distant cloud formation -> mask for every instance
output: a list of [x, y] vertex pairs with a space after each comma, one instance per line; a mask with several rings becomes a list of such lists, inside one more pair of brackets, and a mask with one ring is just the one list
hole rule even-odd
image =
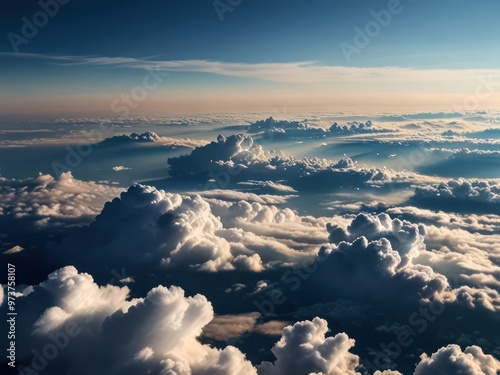
[[163, 138], [152, 132], [146, 132], [141, 134], [133, 133], [129, 135], [119, 135], [108, 138], [101, 142], [104, 144], [109, 143], [119, 143], [124, 142], [128, 143], [135, 142], [158, 142]]
[[192, 183], [198, 186], [203, 183], [203, 190], [226, 188], [237, 188], [241, 182], [252, 181], [282, 181], [298, 192], [314, 192], [333, 191], [344, 188], [379, 188], [389, 185], [409, 185], [413, 183], [435, 182], [440, 179], [420, 175], [407, 171], [398, 171], [385, 168], [372, 168], [365, 166], [358, 166], [350, 158], [345, 156], [338, 163], [333, 163], [326, 159], [314, 158], [308, 158], [298, 159], [283, 152], [275, 152], [265, 151], [261, 145], [255, 143], [252, 137], [244, 134], [239, 134], [226, 137], [219, 135], [217, 140], [205, 146], [194, 149], [191, 154], [174, 157], [168, 159], [170, 177], [169, 181], [174, 187], [177, 181], [180, 185]]
[[[44, 174], [30, 178], [0, 178], [0, 257], [21, 271], [16, 304], [18, 311], [18, 364], [43, 363], [47, 343], [64, 343], [64, 349], [39, 372], [126, 375], [239, 375], [416, 375], [445, 374], [496, 375], [499, 371], [500, 336], [493, 327], [499, 326], [500, 298], [500, 185], [497, 177], [483, 177], [494, 172], [500, 146], [496, 137], [497, 112], [463, 112], [385, 113], [368, 116], [345, 112], [299, 115], [272, 113], [188, 115], [153, 117], [60, 119], [42, 124], [69, 137], [42, 139], [43, 149], [60, 148], [65, 139], [75, 147], [82, 138], [82, 127], [96, 127], [103, 122], [128, 134], [107, 138], [79, 167], [56, 178]], [[37, 138], [31, 133], [5, 132], [7, 141], [31, 149]], [[0, 289], [0, 313], [7, 313], [5, 284]], [[34, 150], [27, 163], [39, 164]]]
[[132, 169], [127, 167], [126, 167], [122, 165], [118, 165], [120, 166], [115, 166], [111, 169], [113, 169], [113, 171], [117, 172], [124, 171]]
[[449, 181], [435, 186], [424, 186], [415, 188], [415, 195], [412, 200], [417, 203], [424, 204], [429, 207], [430, 206], [436, 209], [446, 209], [447, 211], [464, 212], [488, 212], [495, 213], [499, 212], [500, 206], [500, 184], [496, 181], [484, 181], [461, 179]]
[[33, 229], [42, 229], [50, 227], [61, 227], [73, 225], [81, 225], [91, 222], [100, 211], [104, 203], [119, 194], [123, 189], [104, 184], [83, 181], [75, 179], [70, 172], [64, 172], [57, 180], [49, 175], [40, 175], [35, 178], [22, 180], [0, 177], [0, 192], [2, 196], [0, 203], [0, 221], [6, 225], [14, 223]]
[[100, 142], [100, 145], [104, 146], [108, 146], [124, 144], [157, 143], [162, 143], [163, 145], [192, 148], [202, 146], [203, 146], [208, 142], [204, 141], [187, 139], [180, 139], [167, 137], [163, 137], [158, 135], [154, 132], [149, 131], [141, 134], [135, 133], [128, 135], [125, 134], [113, 136], [114, 137], [107, 138]]
[[307, 120], [302, 122], [296, 121], [280, 120], [276, 120], [272, 117], [268, 118], [269, 119], [257, 121], [250, 125], [247, 131], [250, 134], [265, 133], [267, 141], [276, 141], [284, 139], [305, 138], [325, 138], [340, 135], [346, 136], [348, 135], [391, 132], [393, 130], [381, 129], [376, 129], [370, 120], [365, 123], [355, 121], [349, 122], [345, 125], [338, 125], [336, 122], [328, 128], [308, 123]]

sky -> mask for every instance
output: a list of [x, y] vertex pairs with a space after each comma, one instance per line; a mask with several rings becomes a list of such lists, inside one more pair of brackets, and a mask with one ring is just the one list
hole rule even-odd
[[[232, 2], [196, 1], [147, 1], [148, 4], [117, 1], [68, 1], [48, 8], [52, 16], [39, 15], [42, 9], [36, 1], [21, 1], [15, 4], [4, 3], [1, 14], [0, 71], [2, 116], [26, 116], [66, 114], [114, 114], [110, 103], [141, 85], [147, 72], [144, 68], [160, 67], [164, 78], [134, 110], [134, 114], [185, 112], [238, 112], [286, 106], [290, 111], [306, 109], [421, 109], [425, 106], [446, 109], [460, 103], [480, 85], [480, 77], [491, 81], [499, 77], [499, 26], [495, 18], [498, 1], [484, 1], [479, 4], [469, 1], [321, 1], [236, 1]], [[480, 104], [486, 108], [496, 108], [498, 95], [493, 89], [490, 96]], [[32, 21], [38, 13], [38, 26], [31, 36], [23, 20]], [[136, 62], [110, 61], [103, 65], [102, 60], [114, 58], [132, 59]]]
[[291, 375], [500, 375], [500, 92], [499, 0], [475, 2], [460, 0], [288, 0], [101, 0], [13, 0], [0, 4], [0, 316], [0, 373], [7, 375]]

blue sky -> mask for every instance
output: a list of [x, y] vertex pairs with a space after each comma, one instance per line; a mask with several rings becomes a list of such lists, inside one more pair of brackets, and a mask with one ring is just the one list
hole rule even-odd
[[[369, 40], [368, 45], [346, 59], [340, 47], [341, 43], [354, 44], [355, 28], [364, 29], [373, 19], [372, 12], [386, 12], [392, 1], [262, 0], [243, 0], [220, 18], [212, 0], [176, 1], [72, 1], [60, 6], [58, 13], [25, 44], [18, 44], [19, 53], [34, 54], [38, 57], [0, 55], [2, 88], [0, 94], [4, 98], [22, 107], [21, 97], [32, 97], [35, 102], [40, 92], [50, 95], [112, 95], [132, 87], [144, 76], [144, 72], [126, 67], [82, 64], [62, 67], [58, 62], [40, 58], [47, 55], [64, 56], [123, 57], [158, 61], [203, 60], [242, 64], [310, 62], [323, 66], [347, 66], [356, 68], [397, 67], [428, 70], [437, 69], [456, 70], [497, 69], [500, 58], [500, 25], [497, 20], [500, 3], [493, 1], [476, 2], [461, 0], [401, 0], [397, 6], [399, 12]], [[229, 93], [250, 91], [256, 94], [263, 90], [299, 91], [304, 90], [331, 91], [331, 86], [311, 87], [273, 83], [254, 77], [234, 77], [202, 71], [170, 72], [168, 86], [157, 91], [189, 90], [193, 93], [212, 88], [216, 94], [223, 88]], [[466, 93], [474, 90], [475, 82], [468, 75], [458, 72], [456, 77], [469, 77], [458, 87], [442, 81], [422, 88], [419, 79], [401, 87], [390, 83], [367, 84], [365, 88], [346, 82], [335, 85], [334, 93], [399, 92], [405, 87], [406, 92], [437, 92]], [[13, 53], [9, 32], [22, 36], [23, 16], [30, 20], [41, 9], [35, 0], [3, 3], [1, 11], [1, 33], [0, 52]]]

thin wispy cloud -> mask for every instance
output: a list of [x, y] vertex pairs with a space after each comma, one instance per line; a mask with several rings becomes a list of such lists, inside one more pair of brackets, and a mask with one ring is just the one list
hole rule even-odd
[[150, 58], [115, 57], [97, 56], [82, 56], [28, 53], [0, 53], [2, 57], [41, 59], [49, 61], [54, 64], [69, 65], [105, 66], [112, 67], [155, 70], [160, 71], [195, 73], [206, 73], [229, 77], [250, 78], [273, 82], [307, 84], [324, 83], [330, 82], [337, 83], [350, 83], [383, 84], [388, 82], [407, 85], [407, 87], [424, 83], [435, 84], [451, 83], [455, 85], [466, 84], [477, 81], [480, 76], [492, 86], [500, 86], [500, 69], [421, 69], [409, 67], [388, 66], [378, 67], [358, 67], [335, 65], [326, 65], [316, 61], [304, 61], [281, 63], [239, 63], [199, 59], [181, 60], [161, 60]]

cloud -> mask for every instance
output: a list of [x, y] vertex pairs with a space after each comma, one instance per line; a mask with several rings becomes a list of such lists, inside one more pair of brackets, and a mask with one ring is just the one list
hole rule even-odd
[[63, 240], [60, 250], [61, 254], [72, 261], [78, 259], [90, 267], [94, 262], [103, 260], [120, 268], [126, 265], [132, 268], [147, 265], [189, 269], [210, 271], [235, 269], [235, 259], [238, 255], [238, 266], [262, 268], [258, 255], [250, 258], [243, 254], [232, 254], [229, 242], [216, 234], [223, 227], [219, 219], [212, 214], [209, 204], [197, 195], [193, 197], [167, 193], [149, 186], [135, 185], [106, 205], [101, 213], [91, 225], [82, 229]]
[[250, 314], [227, 315], [215, 316], [213, 320], [203, 329], [203, 337], [221, 341], [230, 340], [239, 337], [244, 333], [253, 330], [260, 315], [259, 313], [248, 313]]
[[406, 255], [405, 251], [399, 252], [391, 246], [391, 242], [385, 238], [369, 241], [364, 237], [360, 237], [351, 243], [344, 241], [330, 249], [326, 248], [323, 251], [330, 252], [317, 275], [313, 274], [313, 279], [327, 283], [333, 296], [335, 290], [341, 290], [341, 285], [346, 285], [341, 292], [345, 294], [349, 293], [355, 298], [360, 298], [363, 293], [370, 292], [368, 299], [372, 303], [380, 303], [382, 299], [387, 304], [396, 302], [402, 304], [414, 305], [420, 301], [446, 301], [454, 300], [446, 277], [434, 271], [431, 267], [408, 263], [402, 260]]
[[[326, 224], [326, 219], [299, 216], [290, 209], [283, 209], [258, 203], [248, 203], [244, 201], [228, 202], [214, 199], [206, 200], [198, 195], [182, 195], [168, 193], [149, 186], [135, 185], [106, 205], [93, 223], [72, 233], [62, 241], [55, 255], [87, 271], [96, 269], [95, 264], [105, 263], [119, 269], [125, 266], [129, 269], [139, 271], [146, 266], [156, 270], [167, 269], [177, 269], [207, 271], [251, 270], [256, 271], [283, 266], [304, 259], [314, 257], [318, 250], [318, 245], [326, 242], [326, 235], [323, 228]], [[296, 232], [290, 235], [290, 228], [295, 228]]]
[[364, 123], [355, 121], [349, 122], [345, 125], [339, 125], [335, 122], [331, 127], [327, 128], [309, 123], [307, 120], [302, 121], [276, 120], [271, 116], [265, 120], [260, 120], [255, 122], [248, 128], [247, 133], [252, 134], [260, 134], [264, 133], [264, 139], [267, 141], [278, 141], [284, 139], [291, 139], [295, 138], [306, 139], [324, 138], [336, 136], [345, 136], [357, 134], [361, 134], [385, 132], [389, 132], [392, 130], [387, 130], [374, 128], [371, 120]]
[[155, 133], [150, 131], [141, 134], [133, 133], [129, 135], [124, 135], [126, 134], [114, 136], [110, 138], [107, 138], [100, 143], [104, 144], [108, 144], [131, 143], [145, 143], [158, 142], [163, 139]]
[[283, 328], [290, 323], [274, 320], [262, 323], [260, 318], [261, 314], [255, 311], [254, 313], [240, 314], [216, 315], [210, 323], [203, 328], [203, 337], [220, 341], [230, 341], [240, 337], [247, 332], [254, 332], [270, 336], [280, 336]]
[[338, 135], [367, 134], [365, 133], [369, 133], [388, 132], [390, 130], [385, 130], [377, 129], [373, 127], [372, 121], [368, 121], [365, 123], [355, 121], [353, 122], [349, 122], [345, 125], [339, 125], [335, 122], [329, 129], [330, 133]]
[[64, 172], [57, 180], [49, 175], [40, 175], [35, 178], [20, 180], [0, 177], [0, 220], [6, 229], [8, 224], [9, 231], [17, 231], [21, 227], [32, 230], [67, 226], [72, 225], [83, 225], [92, 221], [95, 216], [99, 213], [104, 203], [124, 190], [106, 185], [90, 181], [86, 182], [75, 179], [70, 172]]
[[253, 202], [263, 204], [271, 204], [278, 205], [286, 203], [289, 198], [293, 197], [293, 195], [281, 195], [259, 194], [248, 192], [238, 191], [234, 190], [216, 189], [205, 191], [195, 192], [208, 200], [213, 199], [228, 201], [245, 201], [251, 203]]
[[151, 289], [144, 298], [128, 300], [128, 287], [98, 286], [88, 274], [80, 273], [72, 266], [51, 273], [47, 280], [36, 286], [27, 294], [18, 298], [19, 308], [26, 312], [20, 318], [17, 352], [20, 363], [30, 363], [34, 353], [45, 353], [44, 348], [55, 339], [61, 345], [59, 355], [51, 359], [49, 366], [52, 372], [61, 373], [77, 371], [86, 374], [120, 374], [149, 373], [158, 375], [167, 373], [186, 374], [256, 374], [255, 370], [240, 351], [233, 347], [227, 347], [221, 350], [200, 343], [197, 339], [203, 328], [213, 317], [213, 308], [202, 294], [187, 298], [182, 289], [175, 286], [168, 288], [161, 286]]
[[426, 233], [425, 226], [411, 223], [407, 221], [402, 221], [396, 218], [392, 219], [388, 214], [371, 215], [362, 213], [356, 216], [356, 218], [345, 228], [338, 225], [328, 225], [329, 237], [331, 243], [338, 244], [343, 241], [351, 242], [363, 236], [369, 240], [375, 240], [384, 238], [390, 241], [392, 247], [397, 250], [403, 261], [402, 266], [406, 265], [414, 257], [424, 248], [424, 240]]
[[274, 320], [256, 326], [254, 329], [255, 332], [270, 336], [277, 336], [281, 335], [284, 328], [289, 325], [289, 322], [279, 321]]
[[382, 188], [391, 189], [416, 183], [441, 182], [439, 178], [419, 175], [405, 171], [400, 172], [385, 168], [381, 169], [359, 166], [347, 157], [337, 163], [332, 163], [326, 159], [312, 158], [297, 159], [282, 152], [267, 152], [259, 145], [254, 144], [253, 138], [247, 135], [240, 134], [227, 137], [219, 135], [215, 141], [206, 146], [194, 149], [191, 154], [168, 158], [170, 178], [165, 182], [170, 186], [195, 186], [204, 190], [227, 188], [241, 188], [240, 183], [250, 181], [279, 181], [300, 193], [307, 192], [313, 193], [334, 192], [343, 189], [355, 188], [378, 189]]
[[437, 161], [428, 165], [419, 166], [416, 170], [426, 174], [437, 174], [441, 176], [471, 178], [500, 178], [497, 166], [500, 160], [500, 150], [487, 150], [463, 148], [459, 149], [431, 148], [428, 153]]
[[305, 120], [304, 122], [283, 120], [276, 120], [272, 117], [270, 117], [265, 120], [260, 120], [255, 122], [247, 129], [247, 133], [251, 134], [264, 133], [267, 141], [277, 141], [282, 139], [295, 138], [323, 138], [330, 134], [327, 129], [309, 124]]
[[136, 133], [132, 133], [129, 135], [123, 134], [104, 139], [103, 141], [98, 144], [101, 146], [111, 146], [131, 144], [141, 144], [160, 143], [166, 146], [175, 147], [182, 147], [191, 148], [200, 147], [205, 145], [209, 142], [202, 140], [196, 140], [185, 138], [183, 139], [159, 136], [154, 132], [149, 131], [141, 134]]
[[483, 286], [481, 289], [468, 287], [469, 286], [462, 286], [459, 288], [454, 290], [458, 303], [472, 309], [481, 307], [494, 313], [500, 311], [500, 294], [498, 291]]
[[18, 245], [16, 245], [11, 248], [3, 252], [4, 255], [9, 255], [19, 253], [24, 250], [24, 248]]
[[462, 352], [461, 348], [457, 345], [449, 345], [440, 349], [429, 357], [423, 353], [420, 361], [415, 370], [414, 375], [456, 374], [473, 375], [496, 375], [500, 369], [500, 362], [490, 355], [485, 355], [480, 347], [474, 346], [468, 347]]
[[283, 184], [279, 182], [269, 181], [257, 181], [251, 180], [249, 181], [241, 182], [238, 184], [245, 186], [256, 187], [261, 189], [261, 191], [269, 190], [284, 193], [291, 193], [298, 192], [291, 187]]
[[[219, 61], [197, 60], [169, 60], [171, 61], [122, 57], [96, 57], [27, 53], [1, 53], [2, 56], [9, 57], [43, 59], [66, 65], [84, 65], [125, 67], [139, 69], [147, 69], [159, 72], [163, 71], [174, 72], [200, 72], [235, 77], [243, 77], [278, 82], [301, 83], [320, 83], [329, 82], [359, 84], [367, 85], [385, 83], [389, 82], [398, 84], [402, 87], [413, 84], [430, 83], [428, 84], [465, 82], [477, 84], [477, 76], [487, 77], [493, 82], [500, 74], [497, 69], [421, 69], [402, 67], [356, 67], [323, 65], [314, 61], [307, 61], [283, 63], [235, 63]], [[416, 116], [408, 115], [408, 119]]]
[[458, 133], [456, 132], [447, 132], [448, 135], [452, 135], [463, 136], [471, 138], [488, 139], [500, 139], [500, 129], [498, 128], [490, 128], [486, 129], [477, 131], [463, 132]]
[[345, 333], [340, 333], [332, 337], [325, 337], [328, 330], [327, 322], [321, 318], [316, 318], [311, 321], [303, 321], [284, 328], [281, 339], [277, 342], [272, 351], [276, 358], [276, 362], [263, 362], [258, 368], [259, 375], [278, 375], [322, 373], [326, 375], [360, 375], [355, 370], [359, 362], [358, 357], [349, 351], [354, 345], [354, 340], [349, 338]]
[[118, 172], [127, 170], [131, 170], [131, 168], [126, 167], [122, 165], [118, 166], [114, 166], [112, 169], [114, 170], [112, 171]]
[[448, 211], [476, 213], [486, 212], [495, 213], [499, 212], [500, 206], [500, 183], [497, 181], [484, 181], [461, 179], [441, 183], [440, 185], [423, 186], [415, 188], [415, 194], [411, 201], [418, 205], [440, 209]]

